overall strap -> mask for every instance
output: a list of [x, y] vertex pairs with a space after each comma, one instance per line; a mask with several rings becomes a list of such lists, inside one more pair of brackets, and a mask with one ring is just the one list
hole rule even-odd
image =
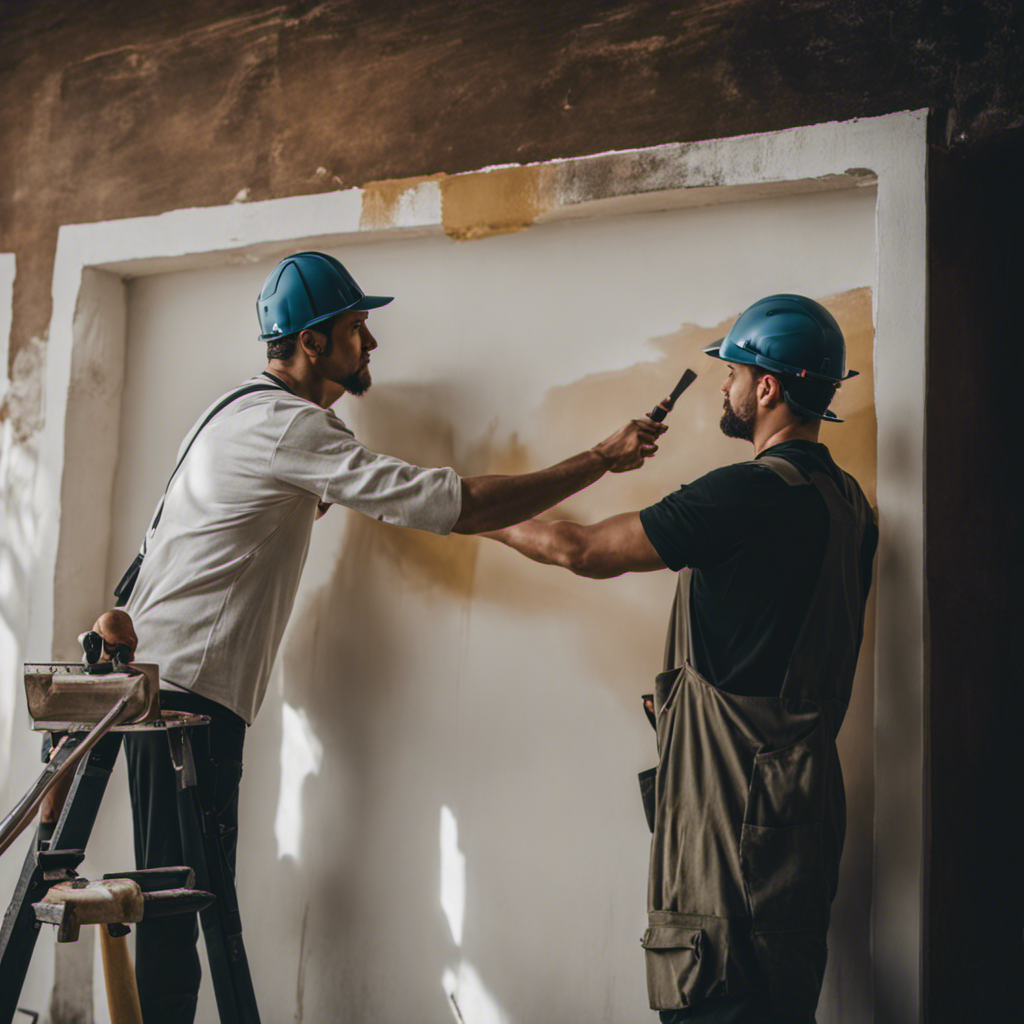
[[690, 599], [692, 572], [691, 567], [685, 567], [678, 573], [676, 593], [673, 602], [668, 629], [664, 654], [663, 671], [669, 671], [693, 663], [693, 650]]
[[[241, 397], [255, 392], [281, 390], [290, 391], [283, 383], [270, 384], [257, 383], [244, 386], [226, 396], [213, 408], [200, 425], [193, 433], [169, 478], [149, 528], [146, 532], [146, 538], [155, 529], [160, 520], [165, 499], [171, 483], [179, 470], [198, 435], [212, 419], [228, 405]], [[145, 536], [141, 551], [145, 551], [146, 541]], [[264, 374], [270, 380], [275, 380], [268, 374]]]
[[810, 484], [810, 480], [791, 462], [786, 459], [776, 456], [764, 456], [753, 461], [753, 465], [764, 465], [776, 472], [789, 486], [800, 486]]
[[781, 693], [783, 697], [833, 701], [844, 710], [848, 704], [863, 633], [865, 596], [862, 591], [863, 547], [866, 530], [873, 521], [873, 512], [853, 478], [844, 473], [838, 482], [829, 474], [814, 472], [809, 482], [820, 493], [829, 517], [828, 539], [820, 572], [788, 665]]
[[185, 449], [174, 468], [159, 502], [150, 525], [145, 534], [139, 551], [132, 563], [123, 575], [114, 590], [114, 594], [117, 599], [116, 606], [120, 607], [126, 604], [133, 592], [147, 549], [148, 539], [159, 523], [169, 487], [198, 435], [213, 417], [238, 398], [255, 392], [280, 390], [292, 393], [290, 388], [265, 370], [263, 374], [269, 383], [256, 383], [243, 386], [223, 398], [210, 412], [188, 440]]

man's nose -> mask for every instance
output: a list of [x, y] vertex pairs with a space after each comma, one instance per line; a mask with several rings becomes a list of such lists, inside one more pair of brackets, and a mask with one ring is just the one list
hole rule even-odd
[[378, 347], [378, 343], [368, 328], [364, 324], [361, 328], [361, 332], [364, 345], [368, 350], [372, 350]]

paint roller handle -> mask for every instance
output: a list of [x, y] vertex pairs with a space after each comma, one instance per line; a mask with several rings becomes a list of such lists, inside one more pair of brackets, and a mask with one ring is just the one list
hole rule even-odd
[[682, 394], [696, 378], [695, 372], [687, 368], [682, 375], [676, 386], [668, 397], [656, 406], [649, 414], [650, 418], [656, 422], [662, 422]]

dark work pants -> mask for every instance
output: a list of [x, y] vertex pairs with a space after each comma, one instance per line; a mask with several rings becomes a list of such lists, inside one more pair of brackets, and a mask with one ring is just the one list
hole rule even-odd
[[[237, 844], [238, 790], [241, 774], [245, 721], [221, 705], [185, 691], [161, 691], [161, 707], [210, 715], [211, 725], [189, 730], [197, 781], [195, 794], [202, 808], [215, 814], [219, 834], [218, 851], [230, 892], [218, 892], [216, 883], [197, 877], [197, 888], [208, 886], [225, 906], [237, 904], [233, 887]], [[182, 830], [189, 825], [181, 823], [179, 815], [191, 813], [191, 801], [179, 799], [179, 773], [173, 769], [167, 735], [163, 731], [125, 734], [125, 746], [133, 814], [136, 867], [143, 868], [185, 865], [193, 867], [182, 852]], [[196, 945], [198, 934], [197, 914], [191, 913], [138, 922], [136, 942], [136, 974], [143, 1017], [147, 1024], [193, 1024], [202, 972]]]

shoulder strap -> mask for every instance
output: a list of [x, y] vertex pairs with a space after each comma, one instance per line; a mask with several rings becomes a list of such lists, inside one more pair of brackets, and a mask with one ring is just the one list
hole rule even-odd
[[764, 456], [755, 460], [753, 464], [766, 466], [776, 472], [789, 486], [799, 486], [809, 484], [810, 480], [791, 462], [778, 456]]
[[161, 517], [165, 499], [171, 483], [184, 461], [198, 435], [212, 419], [229, 404], [246, 395], [260, 391], [291, 390], [283, 385], [266, 383], [268, 384], [253, 384], [242, 387], [226, 396], [213, 408], [200, 425], [193, 433], [186, 447], [170, 476], [151, 523], [144, 536], [141, 552], [144, 553], [146, 548], [146, 539], [159, 523]]

